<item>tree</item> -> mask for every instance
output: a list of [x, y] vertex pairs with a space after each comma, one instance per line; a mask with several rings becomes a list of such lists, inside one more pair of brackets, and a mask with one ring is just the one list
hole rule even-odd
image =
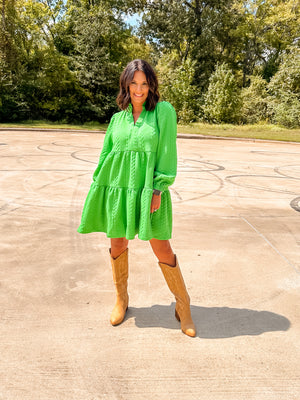
[[117, 107], [115, 99], [119, 88], [119, 77], [124, 67], [132, 58], [136, 58], [138, 55], [147, 58], [151, 58], [151, 50], [145, 41], [134, 36], [131, 31], [122, 20], [122, 13], [117, 11], [117, 1], [111, 4], [107, 1], [99, 1], [90, 2], [84, 1], [79, 2], [71, 1], [67, 17], [69, 33], [73, 42], [73, 48], [69, 46], [70, 65], [76, 76], [81, 86], [91, 94], [91, 101], [93, 105], [89, 118], [99, 119], [103, 121], [108, 120], [111, 116], [113, 112], [117, 111]]
[[240, 91], [236, 84], [236, 80], [230, 68], [224, 63], [217, 66], [215, 72], [210, 76], [208, 89], [204, 97], [205, 97], [204, 113], [206, 118], [209, 122], [220, 123], [235, 123], [239, 121], [241, 104]]
[[287, 52], [282, 57], [282, 62], [277, 72], [271, 80], [268, 86], [268, 89], [271, 96], [270, 107], [274, 114], [273, 119], [274, 123], [278, 123], [290, 128], [295, 128], [300, 126], [300, 49], [295, 46], [288, 48]]
[[54, 120], [83, 120], [89, 99], [89, 93], [79, 86], [75, 76], [69, 68], [69, 60], [57, 51], [53, 43], [55, 24], [58, 20], [60, 1], [48, 1], [48, 2], [25, 0], [18, 0], [14, 2], [10, 0], [2, 11], [2, 28], [1, 32], [7, 39], [5, 43], [1, 41], [0, 78], [0, 101], [1, 105], [0, 116], [0, 121], [11, 121], [32, 118], [44, 118]]
[[248, 123], [252, 124], [270, 119], [268, 107], [268, 100], [269, 98], [267, 90], [267, 81], [260, 76], [251, 76], [250, 79], [250, 84], [248, 88], [243, 88], [241, 93], [242, 99], [242, 103], [241, 116], [244, 123]]
[[169, 101], [174, 107], [177, 113], [179, 121], [183, 123], [189, 123], [197, 119], [199, 108], [199, 102], [197, 88], [193, 85], [194, 75], [195, 74], [194, 63], [188, 58], [181, 63], [175, 52], [170, 53], [167, 53], [161, 57], [156, 68], [159, 76], [160, 86], [160, 92], [162, 96], [162, 99]]
[[170, 52], [175, 51], [179, 59], [183, 62], [189, 57], [195, 63], [194, 67], [195, 71], [193, 84], [197, 86], [201, 92], [207, 89], [208, 81], [209, 77], [214, 69], [216, 63], [226, 61], [230, 63], [231, 53], [231, 46], [240, 39], [233, 36], [232, 32], [237, 24], [237, 20], [241, 17], [232, 8], [233, 1], [229, 0], [208, 0], [204, 1], [194, 0], [170, 0], [168, 1], [158, 0], [147, 1], [144, 11], [140, 33], [146, 37], [159, 52]]
[[[188, 122], [204, 116], [210, 121], [235, 121], [254, 122], [269, 117], [273, 122], [295, 127], [298, 123], [299, 87], [294, 83], [298, 80], [293, 70], [298, 64], [296, 53], [299, 41], [299, 4], [294, 0], [135, 0], [0, 0], [0, 120], [9, 120], [32, 118], [96, 120], [107, 121], [117, 109], [115, 98], [118, 91], [119, 76], [125, 65], [134, 58], [144, 58], [157, 67], [160, 76], [162, 97], [173, 103], [181, 121]], [[125, 24], [125, 15], [141, 12], [142, 23], [138, 31]], [[238, 115], [240, 100], [238, 88], [242, 89], [243, 105], [241, 119]], [[294, 65], [288, 62], [288, 57], [292, 57]], [[206, 103], [203, 108], [205, 94]]]
[[281, 0], [248, 0], [244, 1], [236, 0], [234, 7], [242, 17], [234, 33], [239, 40], [238, 50], [236, 53], [236, 61], [243, 74], [242, 86], [247, 86], [248, 77], [259, 71], [263, 78], [269, 81], [276, 72], [279, 66], [280, 57], [288, 46], [292, 45], [299, 35], [299, 27], [300, 21], [299, 8], [299, 4], [293, 0], [289, 0], [285, 1]]

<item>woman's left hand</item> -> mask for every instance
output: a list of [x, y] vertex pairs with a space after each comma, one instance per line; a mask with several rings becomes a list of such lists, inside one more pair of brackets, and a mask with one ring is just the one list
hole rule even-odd
[[161, 202], [161, 195], [157, 195], [153, 194], [152, 196], [150, 212], [152, 213], [156, 211], [160, 208]]

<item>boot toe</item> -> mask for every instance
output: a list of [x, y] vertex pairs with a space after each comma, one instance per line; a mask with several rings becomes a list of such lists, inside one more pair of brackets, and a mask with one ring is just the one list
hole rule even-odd
[[117, 306], [112, 312], [111, 314], [110, 321], [113, 326], [120, 325], [118, 324], [122, 323], [125, 317], [126, 313], [128, 309], [128, 306], [124, 307], [121, 308]]
[[110, 318], [111, 325], [115, 326], [120, 324], [124, 319], [124, 316], [123, 318], [121, 317], [117, 318], [113, 317]]
[[188, 328], [184, 330], [183, 329], [183, 333], [184, 333], [189, 336], [191, 337], [195, 337], [196, 336], [196, 332], [195, 328]]

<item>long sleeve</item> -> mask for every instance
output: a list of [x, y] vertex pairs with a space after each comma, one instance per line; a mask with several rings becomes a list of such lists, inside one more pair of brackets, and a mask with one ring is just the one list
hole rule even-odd
[[176, 113], [172, 105], [167, 102], [162, 102], [157, 104], [157, 119], [159, 131], [159, 137], [156, 162], [154, 171], [153, 188], [162, 191], [166, 190], [174, 182], [177, 172], [177, 149], [176, 145], [177, 129], [177, 120]]
[[110, 121], [109, 125], [106, 132], [104, 140], [102, 149], [100, 155], [98, 165], [93, 175], [93, 180], [94, 182], [96, 178], [105, 160], [105, 159], [112, 149], [113, 142], [112, 141], [112, 135], [114, 116], [113, 116]]

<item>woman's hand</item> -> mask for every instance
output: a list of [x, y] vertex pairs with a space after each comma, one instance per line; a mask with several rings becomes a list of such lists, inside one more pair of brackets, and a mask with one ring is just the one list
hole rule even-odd
[[161, 195], [157, 195], [153, 194], [152, 196], [150, 212], [152, 213], [156, 211], [160, 208], [161, 202]]

